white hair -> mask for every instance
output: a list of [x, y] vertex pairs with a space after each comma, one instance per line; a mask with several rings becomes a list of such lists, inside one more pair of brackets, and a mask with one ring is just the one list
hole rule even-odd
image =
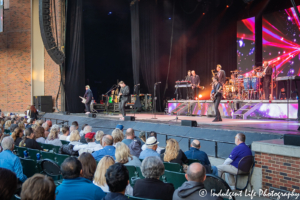
[[9, 137], [4, 137], [1, 143], [1, 145], [4, 151], [5, 150], [11, 150], [13, 146], [14, 142], [13, 138]]
[[92, 127], [88, 125], [86, 127], [85, 125], [84, 131], [83, 129], [84, 134], [91, 132], [92, 132]]
[[60, 131], [60, 126], [56, 124], [52, 125], [52, 126], [50, 131], [54, 129], [56, 129], [59, 133]]

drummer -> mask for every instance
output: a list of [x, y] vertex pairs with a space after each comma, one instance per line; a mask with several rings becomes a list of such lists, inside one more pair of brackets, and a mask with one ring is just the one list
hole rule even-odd
[[231, 74], [231, 79], [229, 81], [230, 86], [231, 85], [235, 84], [235, 75], [233, 74]]

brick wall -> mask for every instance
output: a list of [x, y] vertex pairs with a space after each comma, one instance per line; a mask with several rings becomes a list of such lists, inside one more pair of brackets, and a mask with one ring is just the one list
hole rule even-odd
[[10, 0], [10, 7], [8, 10], [4, 10], [4, 32], [0, 33], [0, 109], [4, 111], [23, 112], [31, 102], [31, 4], [30, 0]]
[[265, 153], [255, 152], [255, 160], [256, 162], [255, 167], [262, 168], [262, 183], [263, 189], [269, 189], [270, 186], [273, 187], [285, 190], [292, 191], [295, 189], [295, 192], [300, 193], [300, 158], [290, 157]]

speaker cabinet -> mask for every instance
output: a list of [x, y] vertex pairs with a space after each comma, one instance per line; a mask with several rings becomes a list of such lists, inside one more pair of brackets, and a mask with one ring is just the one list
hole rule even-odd
[[188, 126], [193, 127], [197, 127], [197, 121], [186, 120], [182, 120], [181, 122], [181, 126]]
[[284, 145], [287, 145], [300, 146], [300, 135], [286, 134], [285, 133], [283, 140], [284, 138]]
[[94, 113], [92, 113], [88, 114], [89, 117], [96, 118], [98, 116]]
[[124, 119], [124, 121], [135, 121], [135, 117], [129, 116], [125, 116]]
[[52, 96], [34, 96], [33, 99], [34, 106], [40, 111], [45, 112], [53, 112], [53, 105]]

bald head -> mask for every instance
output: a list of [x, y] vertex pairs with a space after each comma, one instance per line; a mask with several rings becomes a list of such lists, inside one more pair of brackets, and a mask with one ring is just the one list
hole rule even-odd
[[189, 166], [187, 170], [186, 177], [188, 181], [193, 181], [203, 183], [205, 180], [206, 176], [206, 172], [205, 168], [202, 164], [198, 163], [193, 163], [190, 165]]
[[129, 139], [134, 139], [135, 135], [134, 130], [132, 128], [128, 128], [126, 131], [126, 138]]
[[110, 135], [106, 135], [102, 138], [102, 142], [103, 146], [102, 144], [103, 147], [107, 146], [111, 146], [113, 143], [113, 137]]
[[192, 147], [199, 149], [200, 149], [200, 142], [197, 140], [193, 140], [191, 146]]

